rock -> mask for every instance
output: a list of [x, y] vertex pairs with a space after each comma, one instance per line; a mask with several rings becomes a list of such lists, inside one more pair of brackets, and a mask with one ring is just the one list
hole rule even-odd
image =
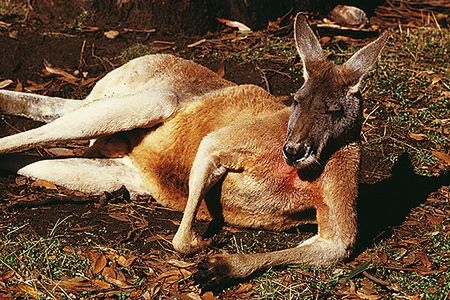
[[330, 12], [330, 19], [336, 23], [341, 25], [348, 26], [348, 25], [353, 26], [359, 26], [368, 23], [368, 19], [365, 12], [357, 7], [351, 6], [342, 5], [338, 5]]

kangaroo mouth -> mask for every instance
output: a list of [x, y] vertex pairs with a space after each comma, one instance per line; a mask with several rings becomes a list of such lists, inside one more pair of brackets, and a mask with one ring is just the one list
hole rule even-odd
[[309, 169], [320, 166], [320, 164], [315, 156], [316, 155], [311, 154], [311, 155], [300, 158], [293, 161], [290, 160], [285, 158], [286, 163], [291, 166], [299, 170], [308, 169]]
[[289, 155], [284, 151], [283, 150], [283, 155], [285, 160], [287, 164], [299, 170], [310, 168], [314, 166], [320, 166], [320, 163], [319, 163], [315, 152], [311, 146], [307, 146], [301, 151], [300, 151], [294, 155]]

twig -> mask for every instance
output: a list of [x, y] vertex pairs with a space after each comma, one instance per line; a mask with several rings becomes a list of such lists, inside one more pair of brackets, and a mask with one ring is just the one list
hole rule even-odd
[[24, 20], [26, 20], [24, 21], [28, 20], [28, 18], [31, 12], [32, 11], [34, 10], [31, 3], [31, 0], [27, 0], [27, 8], [28, 8], [26, 12]]
[[368, 140], [364, 132], [361, 133], [364, 140], [367, 145], [368, 141]]
[[92, 43], [91, 50], [91, 56], [96, 59], [100, 61], [103, 67], [106, 71], [110, 71], [110, 70], [106, 65], [104, 62], [107, 61], [105, 62], [109, 63], [111, 68], [114, 69], [114, 65], [109, 61], [100, 57], [95, 54], [95, 47], [94, 43]]
[[276, 73], [280, 75], [288, 77], [289, 79], [293, 78], [287, 73], [283, 72], [273, 69], [264, 69], [262, 70], [266, 72], [267, 71]]
[[380, 106], [381, 105], [377, 105], [366, 117], [362, 125], [364, 126], [369, 119], [372, 114], [376, 112], [376, 111]]
[[433, 18], [434, 22], [435, 22], [437, 27], [440, 32], [442, 31], [441, 28], [441, 27], [438, 21], [437, 20], [435, 15], [434, 12], [431, 12], [431, 14]]
[[45, 32], [41, 35], [45, 36], [61, 38], [78, 38], [78, 36], [76, 35], [63, 33], [57, 32]]
[[406, 143], [395, 138], [391, 136], [389, 138], [395, 142], [399, 143], [408, 147], [416, 151], [420, 151], [419, 149]]
[[130, 32], [147, 33], [152, 33], [156, 32], [156, 29], [135, 29], [125, 28], [124, 30], [125, 34], [126, 32]]
[[15, 127], [7, 121], [5, 120], [7, 119], [2, 118], [2, 121], [9, 127], [18, 133], [22, 132], [22, 130], [19, 130], [19, 129]]
[[385, 286], [387, 289], [392, 290], [397, 292], [401, 291], [399, 289], [393, 286], [392, 285], [391, 283], [377, 278], [373, 276], [366, 271], [363, 271], [362, 274], [370, 280], [378, 284]]
[[54, 197], [56, 198], [41, 199], [33, 201], [14, 201], [6, 205], [7, 210], [8, 209], [19, 208], [30, 208], [42, 206], [46, 205], [63, 204], [83, 204], [95, 202], [95, 198], [84, 199], [80, 200], [68, 199], [65, 197]]
[[84, 39], [80, 52], [79, 63], [78, 70], [79, 70], [81, 74], [79, 75], [83, 76], [82, 73], [82, 65], [85, 65], [85, 62], [83, 57], [85, 49], [86, 41], [86, 39]]
[[270, 93], [271, 93], [271, 90], [269, 82], [264, 71], [265, 70], [263, 70], [257, 66], [258, 67], [256, 67], [258, 71], [260, 71], [261, 74], [266, 86], [266, 90]]

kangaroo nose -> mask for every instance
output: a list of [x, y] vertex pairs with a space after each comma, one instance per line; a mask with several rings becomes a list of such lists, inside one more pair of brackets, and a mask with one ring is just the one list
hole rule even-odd
[[310, 146], [304, 143], [303, 143], [297, 146], [295, 146], [287, 144], [285, 144], [283, 148], [283, 155], [285, 158], [288, 164], [290, 164], [295, 162], [306, 157], [309, 153]]

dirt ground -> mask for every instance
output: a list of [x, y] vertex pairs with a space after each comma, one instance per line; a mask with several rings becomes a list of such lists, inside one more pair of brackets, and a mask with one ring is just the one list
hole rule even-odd
[[[80, 298], [141, 299], [162, 298], [193, 299], [266, 299], [331, 298], [374, 299], [398, 297], [412, 299], [444, 299], [450, 295], [450, 275], [447, 267], [450, 262], [449, 150], [448, 146], [450, 53], [442, 50], [442, 68], [433, 69], [433, 73], [417, 73], [416, 81], [430, 80], [409, 93], [415, 94], [431, 88], [440, 106], [430, 117], [442, 122], [424, 132], [415, 130], [426, 126], [390, 121], [403, 115], [403, 104], [378, 87], [367, 85], [363, 94], [367, 98], [363, 136], [364, 149], [358, 210], [360, 227], [360, 236], [356, 253], [351, 260], [328, 269], [294, 267], [282, 270], [271, 270], [222, 290], [203, 294], [193, 284], [191, 277], [197, 263], [208, 255], [221, 252], [260, 252], [292, 247], [313, 234], [316, 228], [310, 225], [285, 233], [246, 230], [226, 226], [212, 247], [193, 257], [183, 257], [174, 252], [170, 242], [182, 216], [158, 205], [153, 199], [143, 198], [130, 202], [126, 191], [94, 197], [10, 174], [0, 176], [0, 233], [2, 244], [0, 258], [0, 298], [24, 298], [75, 299]], [[268, 89], [276, 95], [286, 96], [295, 91], [301, 83], [301, 64], [294, 51], [290, 28], [273, 28], [243, 36], [230, 29], [201, 36], [163, 36], [151, 28], [130, 28], [128, 24], [112, 24], [98, 18], [89, 10], [88, 1], [79, 0], [64, 6], [52, 5], [52, 1], [33, 1], [29, 7], [26, 1], [0, 1], [0, 81], [10, 79], [14, 81], [6, 88], [69, 98], [81, 99], [88, 94], [94, 83], [108, 72], [133, 57], [149, 53], [171, 53], [197, 61], [237, 83], [253, 83]], [[347, 54], [368, 41], [333, 37], [321, 40], [333, 60], [340, 61], [340, 50]], [[80, 154], [88, 143], [84, 141], [29, 150], [33, 154], [45, 156]], [[23, 118], [1, 115], [0, 136], [11, 135], [41, 124]], [[383, 57], [393, 65], [404, 59], [391, 56], [394, 52], [409, 55], [406, 51], [392, 45]], [[381, 65], [368, 80], [377, 81], [387, 72]], [[408, 106], [408, 112], [431, 107], [425, 101]], [[390, 29], [398, 42], [402, 40], [401, 28]], [[44, 65], [50, 65], [67, 73], [48, 72]], [[207, 224], [197, 223], [196, 231], [205, 231]], [[446, 35], [429, 25], [438, 37]], [[389, 93], [396, 92], [392, 84], [387, 84]], [[114, 38], [107, 38], [108, 31]]]

